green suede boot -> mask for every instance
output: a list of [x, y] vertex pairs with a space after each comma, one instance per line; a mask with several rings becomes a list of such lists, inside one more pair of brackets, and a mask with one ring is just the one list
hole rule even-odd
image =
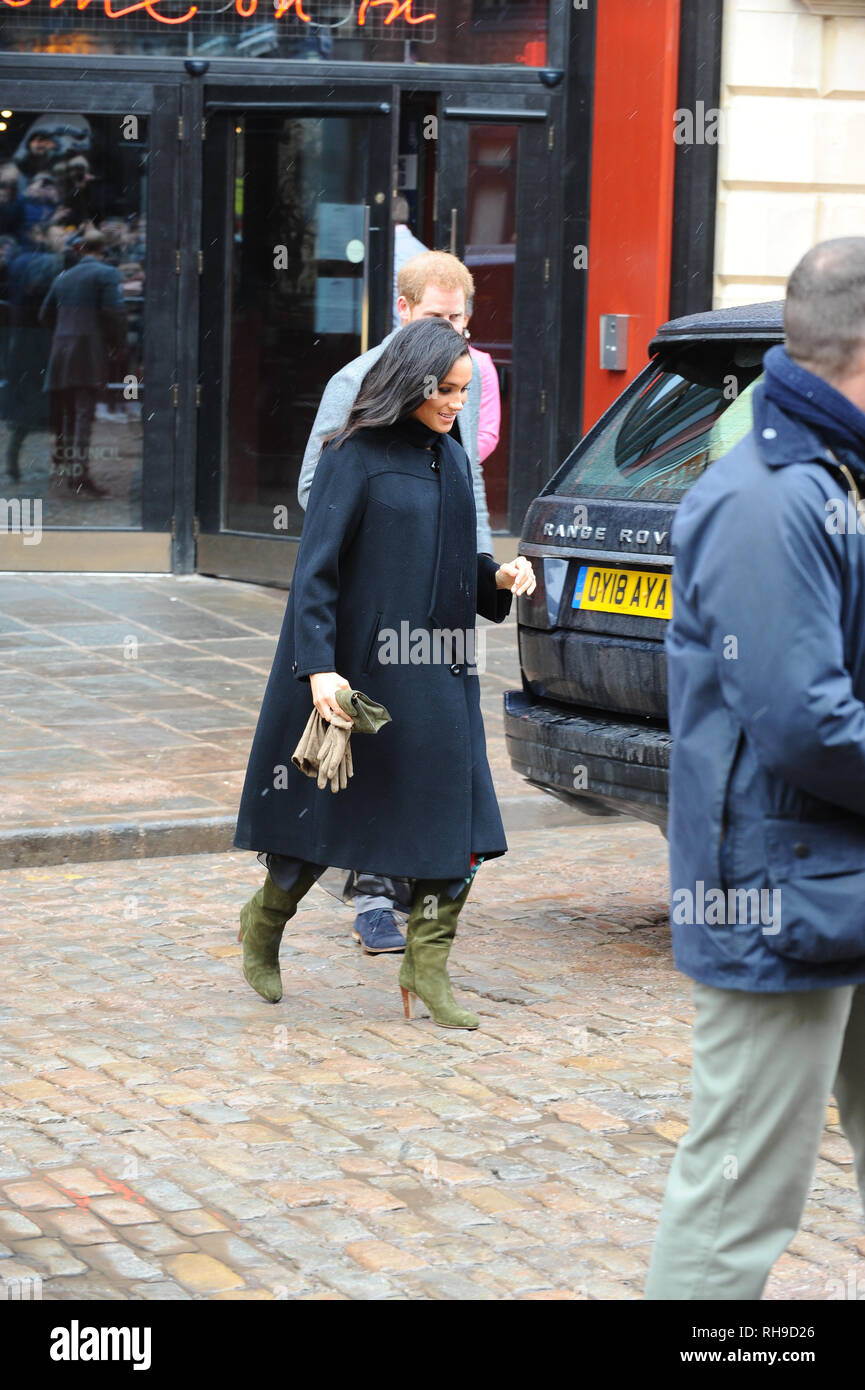
[[[477, 1029], [480, 1021], [477, 1016], [459, 1006], [454, 999], [446, 966], [455, 935], [458, 915], [467, 897], [471, 885], [467, 884], [455, 900], [441, 896], [445, 883], [438, 881], [418, 881], [406, 930], [406, 948], [399, 976], [406, 1018], [412, 1018], [412, 997], [418, 998], [427, 1006], [435, 1024], [444, 1027]], [[438, 906], [434, 917], [424, 915], [430, 908], [429, 898], [434, 898]]]
[[282, 997], [282, 984], [278, 961], [279, 949], [286, 922], [295, 914], [299, 902], [317, 880], [317, 874], [304, 865], [291, 891], [281, 890], [268, 873], [263, 884], [241, 910], [238, 938], [243, 944], [243, 973], [249, 984], [268, 1002], [278, 1003]]

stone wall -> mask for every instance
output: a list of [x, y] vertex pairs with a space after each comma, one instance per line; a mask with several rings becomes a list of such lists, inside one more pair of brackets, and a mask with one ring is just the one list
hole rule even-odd
[[719, 307], [782, 297], [786, 278], [801, 255], [815, 242], [835, 236], [865, 233], [865, 0], [726, 0], [722, 70], [723, 131], [719, 151], [718, 210], [715, 253], [715, 305]]

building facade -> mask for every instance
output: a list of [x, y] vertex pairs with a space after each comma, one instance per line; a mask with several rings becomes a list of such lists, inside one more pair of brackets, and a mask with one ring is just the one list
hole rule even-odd
[[[491, 520], [503, 539], [518, 534], [525, 508], [580, 435], [640, 365], [658, 321], [712, 303], [717, 148], [676, 138], [677, 111], [719, 100], [721, 0], [405, 0], [91, 0], [1, 0], [0, 16], [0, 467], [4, 466], [0, 569], [203, 573], [287, 583], [302, 519], [295, 493], [301, 457], [322, 391], [332, 372], [389, 332], [393, 313], [393, 211], [398, 195], [408, 204], [410, 230], [426, 246], [451, 250], [466, 261], [477, 283], [470, 338], [494, 358], [502, 399], [501, 441], [485, 465]], [[103, 343], [94, 317], [93, 354], [109, 364], [79, 383], [56, 375], [62, 320], [44, 308], [57, 274], [76, 264], [94, 227], [119, 323], [117, 341]], [[612, 367], [600, 358], [600, 321], [611, 314], [628, 323], [627, 341]], [[64, 459], [85, 457], [91, 487], [72, 491], [63, 485]]]
[[813, 243], [836, 236], [865, 235], [865, 0], [725, 0], [721, 104], [725, 118], [724, 139], [720, 146], [715, 275], [716, 307], [780, 298], [793, 266]]

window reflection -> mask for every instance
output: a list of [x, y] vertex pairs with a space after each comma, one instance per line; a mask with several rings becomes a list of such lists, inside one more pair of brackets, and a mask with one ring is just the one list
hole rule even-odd
[[688, 380], [677, 374], [659, 370], [626, 406], [619, 410], [591, 446], [581, 452], [563, 478], [555, 483], [554, 491], [566, 495], [579, 495], [582, 491], [613, 498], [638, 498], [655, 501], [677, 501], [707, 467], [712, 430], [730, 403], [721, 385], [712, 386]]
[[135, 117], [12, 112], [0, 130], [0, 460], [5, 466], [5, 496], [42, 499], [45, 526], [139, 526], [143, 376], [143, 306], [146, 230], [144, 208], [146, 161], [145, 120]]

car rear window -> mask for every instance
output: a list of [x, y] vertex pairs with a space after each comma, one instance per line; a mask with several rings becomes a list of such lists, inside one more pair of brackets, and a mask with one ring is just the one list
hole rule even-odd
[[659, 363], [636, 382], [634, 393], [627, 393], [598, 433], [581, 444], [544, 491], [561, 495], [579, 495], [676, 503], [713, 460], [726, 452], [752, 428], [751, 397], [760, 369], [755, 365], [718, 380], [694, 380]]

